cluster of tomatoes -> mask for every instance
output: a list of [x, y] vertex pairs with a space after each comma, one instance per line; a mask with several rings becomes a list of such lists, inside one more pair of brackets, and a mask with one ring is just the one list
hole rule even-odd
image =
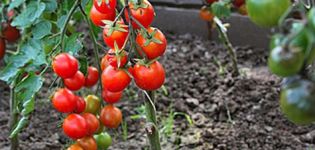
[[[210, 21], [211, 23], [212, 19], [213, 21], [214, 15], [211, 11], [211, 6], [214, 2], [218, 2], [220, 0], [205, 0], [207, 4], [208, 5], [203, 6], [201, 9], [199, 14], [200, 18], [206, 21]], [[233, 8], [234, 9], [240, 13], [242, 15], [247, 15], [247, 12], [245, 0], [231, 0], [230, 6], [231, 4]]]
[[0, 33], [0, 60], [4, 57], [6, 48], [6, 42], [12, 43], [16, 42], [19, 38], [20, 36], [20, 32], [16, 27], [12, 27], [10, 24], [13, 16], [14, 16], [14, 11], [12, 10], [8, 12], [6, 16], [7, 18], [7, 22], [1, 24], [2, 28], [2, 31]]
[[[100, 149], [104, 149], [108, 148], [111, 144], [111, 137], [105, 132], [103, 132], [103, 125], [108, 128], [112, 128], [114, 126], [108, 126], [108, 122], [111, 122], [111, 118], [107, 115], [115, 110], [115, 108], [110, 108], [104, 107], [102, 111], [106, 110], [105, 115], [99, 114], [101, 107], [101, 102], [97, 96], [93, 95], [88, 95], [85, 99], [79, 96], [75, 95], [74, 92], [79, 90], [84, 87], [88, 88], [94, 86], [98, 81], [99, 77], [99, 73], [97, 69], [93, 66], [88, 67], [87, 73], [85, 76], [79, 69], [79, 63], [77, 59], [71, 55], [67, 53], [61, 53], [53, 58], [52, 66], [54, 71], [63, 81], [65, 88], [61, 88], [57, 90], [54, 94], [52, 98], [52, 104], [56, 110], [62, 113], [69, 113], [65, 119], [64, 119], [62, 127], [65, 134], [69, 137], [78, 141], [70, 147], [69, 150], [73, 150], [77, 147], [80, 147], [85, 150], [97, 150], [97, 146]], [[101, 120], [102, 124], [99, 124]]]

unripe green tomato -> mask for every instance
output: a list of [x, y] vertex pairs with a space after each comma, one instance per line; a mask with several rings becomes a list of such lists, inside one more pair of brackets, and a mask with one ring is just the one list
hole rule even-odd
[[274, 49], [276, 47], [280, 45], [283, 38], [283, 35], [279, 34], [276, 34], [272, 36], [270, 41], [269, 46], [270, 49]]
[[291, 0], [247, 0], [246, 2], [246, 6], [248, 13], [249, 18], [255, 23], [260, 26], [265, 27], [272, 27], [277, 25], [281, 17], [291, 5]]
[[286, 50], [282, 47], [280, 46], [278, 46], [271, 50], [268, 60], [268, 65], [271, 72], [279, 76], [284, 77], [291, 76], [296, 74], [302, 69], [304, 62], [304, 55], [302, 50], [298, 48], [292, 47], [290, 47], [290, 50]]
[[92, 113], [93, 114], [97, 114], [100, 110], [101, 106], [101, 102], [100, 100], [97, 96], [93, 95], [88, 95], [85, 99], [86, 103], [86, 107], [84, 112]]
[[284, 86], [281, 91], [280, 100], [280, 106], [282, 111], [289, 120], [297, 124], [302, 124], [300, 125], [309, 124], [315, 121], [315, 87], [314, 83], [308, 80], [302, 79], [292, 79], [294, 80]]
[[106, 132], [105, 132], [98, 134], [94, 135], [94, 140], [95, 138], [98, 148], [98, 149], [105, 150], [109, 148], [112, 144], [112, 139], [110, 135]]
[[315, 30], [315, 8], [314, 7], [309, 11], [308, 15], [308, 19], [310, 27], [314, 30]]

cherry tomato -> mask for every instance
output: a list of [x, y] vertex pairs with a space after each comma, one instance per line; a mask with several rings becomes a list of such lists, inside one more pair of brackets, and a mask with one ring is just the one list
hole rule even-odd
[[[145, 54], [146, 54], [147, 58], [151, 60], [163, 55], [166, 49], [167, 41], [163, 33], [158, 29], [151, 27], [147, 30], [150, 35], [149, 36], [144, 33], [142, 35], [141, 33], [137, 35], [136, 42], [140, 47]], [[138, 52], [141, 56], [141, 50], [138, 50]]]
[[240, 7], [245, 4], [245, 0], [233, 0], [233, 4], [234, 6], [239, 8]]
[[2, 38], [0, 38], [0, 60], [5, 56], [6, 44], [5, 40]]
[[86, 107], [84, 112], [95, 114], [97, 114], [99, 111], [101, 107], [101, 102], [100, 100], [97, 96], [93, 95], [88, 95], [85, 99], [86, 103]]
[[84, 113], [81, 115], [84, 119], [85, 118], [86, 121], [88, 125], [88, 134], [86, 135], [93, 135], [98, 129], [100, 125], [99, 121], [96, 116], [90, 113]]
[[62, 78], [68, 78], [72, 77], [77, 73], [79, 64], [78, 63], [77, 59], [75, 58], [71, 55], [67, 53], [62, 53], [58, 55], [53, 59], [52, 66], [55, 73]]
[[20, 32], [16, 27], [12, 27], [10, 24], [10, 21], [9, 23], [5, 23], [3, 26], [2, 33], [3, 37], [9, 42], [16, 42], [20, 37]]
[[117, 4], [117, 0], [102, 0], [101, 1], [101, 3], [97, 2], [101, 0], [99, 0], [93, 0], [93, 4], [96, 9], [101, 13], [107, 13], [115, 11], [116, 6]]
[[85, 77], [83, 73], [79, 71], [77, 71], [77, 73], [72, 77], [64, 79], [64, 83], [66, 87], [70, 90], [75, 91], [79, 90], [84, 86], [85, 82]]
[[154, 62], [147, 67], [145, 65], [137, 64], [133, 67], [133, 76], [136, 84], [140, 89], [151, 91], [159, 89], [164, 83], [165, 79], [165, 71], [162, 65], [157, 61]]
[[265, 27], [272, 27], [277, 25], [279, 20], [281, 17], [291, 5], [291, 0], [247, 0], [246, 2], [246, 6], [248, 13], [250, 19], [255, 23], [260, 26]]
[[83, 137], [85, 138], [78, 139], [77, 142], [84, 150], [97, 150], [98, 146], [97, 148], [97, 144], [94, 138], [92, 137]]
[[[129, 1], [129, 7], [131, 12], [131, 16], [135, 18], [138, 22], [146, 28], [147, 28], [150, 26], [154, 19], [155, 13], [154, 9], [150, 2], [147, 0], [143, 0], [141, 4], [139, 5], [132, 1]], [[139, 25], [136, 22], [132, 21], [132, 26], [136, 29], [140, 29]], [[129, 17], [128, 12], [129, 11], [125, 10], [125, 14], [127, 21], [130, 21]]]
[[14, 17], [15, 13], [13, 9], [7, 12], [7, 14], [8, 20], [10, 20]]
[[241, 5], [238, 10], [240, 14], [246, 16], [248, 14], [247, 11], [245, 3], [244, 5]]
[[85, 100], [81, 97], [77, 96], [76, 110], [75, 108], [74, 112], [76, 113], [80, 113], [84, 112], [85, 108], [86, 108], [86, 104]]
[[95, 85], [98, 81], [99, 77], [99, 73], [97, 69], [97, 68], [90, 66], [89, 68], [88, 66], [88, 71], [87, 76], [85, 80], [85, 86], [87, 87], [91, 87]]
[[106, 132], [105, 132], [98, 134], [94, 135], [94, 138], [96, 141], [98, 148], [104, 150], [108, 149], [112, 144], [112, 139], [110, 135]]
[[117, 92], [122, 91], [130, 84], [131, 80], [130, 76], [123, 70], [113, 68], [115, 67], [109, 66], [103, 71], [102, 76], [102, 81], [103, 87], [107, 90], [111, 92]]
[[297, 124], [303, 125], [308, 124], [309, 124], [315, 121], [315, 109], [314, 111], [315, 103], [315, 86], [313, 82], [308, 80], [302, 79], [292, 79], [291, 77], [291, 81], [285, 85], [284, 86], [281, 91], [280, 97], [280, 106], [282, 110], [282, 111], [289, 120]]
[[298, 48], [290, 48], [290, 50], [285, 50], [283, 47], [279, 46], [271, 50], [268, 61], [268, 65], [271, 72], [279, 76], [285, 77], [294, 75], [298, 73], [302, 68], [304, 63], [304, 55], [302, 50]]
[[219, 0], [207, 0], [207, 3], [211, 4]]
[[109, 65], [108, 61], [108, 57], [109, 57], [107, 53], [106, 55], [104, 55], [101, 61], [101, 69], [103, 72], [105, 68]]
[[104, 126], [108, 128], [117, 128], [120, 124], [122, 120], [122, 114], [120, 110], [116, 107], [112, 105], [109, 105], [105, 106], [102, 110], [100, 115], [100, 119]]
[[77, 102], [77, 98], [70, 90], [66, 89], [58, 89], [54, 94], [52, 98], [52, 103], [55, 109], [60, 112], [64, 113], [68, 113], [73, 112], [76, 108]]
[[71, 114], [65, 118], [63, 124], [63, 130], [65, 134], [69, 137], [73, 139], [77, 139], [82, 138], [87, 135], [88, 131], [88, 125], [86, 121], [81, 115], [77, 114]]
[[120, 50], [124, 45], [124, 44], [127, 39], [129, 32], [128, 27], [123, 23], [119, 21], [114, 25], [116, 26], [106, 25], [103, 31], [103, 39], [107, 46], [113, 49], [115, 49], [115, 42]]
[[[120, 54], [116, 55], [116, 53], [114, 49], [110, 49], [107, 54], [106, 57], [108, 64], [114, 67], [115, 68], [119, 68], [125, 66], [127, 64], [128, 60], [127, 52], [123, 50], [123, 51], [120, 52]], [[119, 63], [120, 60], [120, 65]]]
[[101, 13], [94, 7], [96, 6], [93, 6], [90, 12], [90, 17], [93, 23], [97, 26], [104, 26], [105, 24], [105, 23], [101, 21], [106, 20], [114, 21], [115, 17], [116, 17], [116, 13], [115, 10], [113, 10], [107, 13]]
[[67, 150], [84, 150], [78, 143], [74, 143], [76, 144], [71, 145]]
[[116, 103], [121, 99], [123, 92], [124, 91], [116, 92], [112, 92], [105, 90], [103, 90], [102, 95], [103, 100], [106, 102], [111, 104]]
[[209, 22], [213, 20], [214, 16], [210, 11], [207, 6], [203, 6], [200, 11], [199, 15], [201, 19], [205, 21], [209, 21]]

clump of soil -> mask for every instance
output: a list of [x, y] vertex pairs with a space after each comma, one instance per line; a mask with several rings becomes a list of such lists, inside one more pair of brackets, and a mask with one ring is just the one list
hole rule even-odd
[[[195, 124], [190, 125], [184, 116], [175, 116], [173, 131], [169, 136], [161, 133], [163, 149], [199, 150], [250, 149], [260, 150], [287, 149], [301, 149], [314, 148], [315, 126], [297, 126], [289, 122], [280, 111], [278, 101], [280, 79], [270, 74], [266, 67], [267, 50], [244, 47], [237, 48], [237, 53], [242, 75], [234, 78], [229, 72], [231, 68], [229, 64], [230, 60], [224, 47], [214, 42], [202, 40], [190, 35], [168, 35], [169, 44], [167, 52], [161, 60], [167, 72], [167, 78], [165, 86], [168, 92], [168, 96], [161, 90], [157, 93], [156, 105], [159, 117], [160, 128], [167, 126], [161, 122], [172, 112], [182, 112], [190, 115]], [[54, 78], [48, 75], [45, 83], [46, 87], [39, 95], [36, 105], [36, 109], [29, 125], [20, 135], [21, 143], [21, 149], [41, 150], [46, 149], [55, 150], [64, 148], [68, 141], [59, 126], [62, 116], [53, 109], [47, 98], [52, 91], [47, 88]], [[139, 92], [131, 87], [125, 94], [124, 98], [117, 106], [122, 109], [129, 134], [123, 136], [123, 128], [109, 131], [114, 139], [113, 145], [110, 149], [119, 149], [140, 150], [149, 147], [144, 130], [145, 119], [132, 119], [131, 117], [139, 114], [139, 108], [143, 103], [142, 97], [135, 95]], [[0, 149], [8, 149], [9, 143], [8, 137], [9, 129], [7, 125], [9, 117], [9, 88], [0, 82], [0, 112], [1, 116], [0, 123]], [[219, 74], [215, 60], [219, 61], [226, 70], [223, 74]]]

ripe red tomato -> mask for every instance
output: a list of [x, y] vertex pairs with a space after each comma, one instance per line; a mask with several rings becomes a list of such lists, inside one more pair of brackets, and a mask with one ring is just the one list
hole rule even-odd
[[207, 3], [211, 4], [219, 0], [207, 0]]
[[85, 118], [78, 114], [71, 114], [65, 118], [63, 124], [62, 128], [63, 128], [64, 133], [69, 137], [73, 139], [78, 139], [82, 138], [86, 136], [88, 132], [88, 125], [85, 119]]
[[124, 91], [116, 92], [111, 92], [107, 90], [103, 90], [102, 95], [103, 100], [106, 102], [111, 104], [116, 103], [121, 99], [123, 92]]
[[95, 85], [98, 81], [99, 77], [99, 73], [97, 69], [97, 68], [90, 66], [89, 68], [88, 66], [88, 71], [87, 76], [85, 80], [85, 86], [87, 87], [91, 87]]
[[122, 91], [130, 84], [131, 80], [130, 76], [123, 70], [118, 69], [111, 66], [109, 66], [103, 71], [102, 76], [102, 84], [105, 89], [111, 92], [117, 92]]
[[[121, 49], [123, 47], [129, 33], [128, 27], [123, 23], [119, 21], [119, 23], [118, 21], [114, 27], [110, 25], [106, 25], [104, 28], [103, 33], [103, 39], [107, 46], [113, 49], [115, 49], [115, 41], [119, 49]], [[113, 30], [110, 35], [110, 30]], [[122, 29], [123, 30], [118, 30], [118, 28]], [[126, 31], [121, 31], [124, 30]]]
[[54, 71], [59, 77], [63, 78], [63, 79], [72, 77], [77, 73], [79, 64], [78, 63], [77, 59], [71, 55], [67, 53], [62, 53], [58, 55], [53, 59], [52, 66]]
[[85, 82], [85, 78], [84, 74], [80, 71], [76, 71], [78, 72], [72, 77], [64, 79], [64, 83], [66, 87], [70, 90], [75, 91], [79, 90], [84, 86]]
[[90, 12], [90, 17], [93, 23], [97, 26], [104, 26], [105, 24], [105, 23], [101, 21], [106, 20], [114, 21], [116, 14], [116, 13], [114, 9], [111, 11], [107, 13], [102, 13], [98, 11], [95, 7], [96, 6], [93, 6]]
[[52, 98], [52, 103], [55, 109], [60, 112], [64, 113], [68, 113], [73, 112], [76, 108], [77, 102], [77, 98], [70, 90], [63, 88], [58, 90], [57, 90], [54, 94]]
[[72, 145], [68, 148], [66, 149], [69, 150], [85, 150], [77, 143], [76, 143]]
[[245, 4], [245, 0], [233, 0], [233, 5], [238, 8]]
[[86, 104], [85, 100], [81, 97], [77, 96], [77, 100], [76, 107], [74, 111], [76, 113], [80, 113], [84, 112], [85, 108], [86, 108]]
[[13, 8], [12, 10], [8, 11], [7, 14], [8, 20], [10, 20], [14, 17], [15, 13]]
[[122, 114], [120, 110], [116, 107], [112, 105], [109, 105], [105, 106], [102, 110], [100, 115], [100, 119], [104, 126], [108, 128], [117, 128], [120, 124], [122, 120]]
[[[136, 42], [140, 47], [145, 54], [146, 54], [147, 58], [151, 60], [161, 56], [163, 55], [166, 49], [167, 43], [167, 41], [164, 35], [160, 30], [156, 28], [151, 27], [147, 30], [151, 37], [147, 37], [149, 36], [144, 33], [143, 34], [139, 33], [136, 38]], [[138, 52], [141, 56], [141, 50], [138, 50]], [[154, 41], [156, 40], [160, 41], [158, 42]]]
[[[118, 68], [125, 66], [127, 64], [128, 60], [127, 52], [125, 51], [124, 50], [120, 52], [121, 53], [117, 55], [116, 56], [115, 51], [114, 49], [110, 49], [107, 54], [106, 57], [108, 64], [114, 67], [114, 68]], [[118, 66], [120, 60], [120, 64], [119, 67]]]
[[210, 11], [207, 6], [203, 6], [200, 11], [199, 15], [201, 19], [205, 21], [210, 21], [208, 22], [213, 21], [214, 16]]
[[133, 67], [133, 71], [132, 71], [135, 82], [138, 87], [144, 90], [148, 90], [151, 91], [156, 90], [161, 87], [164, 83], [165, 79], [165, 72], [163, 66], [157, 61], [155, 61], [155, 62], [149, 65], [149, 67], [144, 66], [146, 65], [137, 64]]
[[3, 26], [2, 33], [3, 37], [9, 42], [16, 42], [20, 37], [20, 32], [16, 27], [12, 27], [10, 24], [10, 21], [9, 23], [5, 23]]
[[[131, 13], [132, 18], [133, 17], [141, 24], [146, 28], [148, 28], [151, 24], [153, 21], [155, 16], [155, 12], [153, 7], [149, 1], [147, 0], [143, 0], [141, 4], [139, 5], [135, 4], [135, 2], [129, 1], [129, 5]], [[132, 22], [132, 26], [136, 29], [140, 29], [139, 25], [133, 21]], [[127, 21], [130, 21], [127, 10], [125, 10], [125, 14]]]
[[101, 61], [101, 69], [102, 71], [109, 65], [107, 57], [108, 58], [109, 57], [107, 53], [106, 55], [104, 55]]
[[85, 150], [97, 150], [97, 145], [96, 140], [92, 137], [85, 137], [81, 139], [76, 140], [78, 141], [76, 142]]
[[93, 0], [93, 4], [94, 6], [99, 12], [103, 13], [107, 13], [115, 11], [116, 6], [117, 4], [117, 0], [102, 0], [101, 1], [101, 3], [97, 2], [101, 0], [99, 0]]
[[90, 113], [84, 113], [81, 115], [84, 119], [85, 118], [86, 121], [88, 125], [88, 134], [86, 135], [90, 135], [89, 136], [94, 134], [98, 129], [100, 125], [99, 121], [96, 116]]
[[4, 57], [6, 48], [6, 44], [4, 39], [2, 38], [0, 38], [0, 60]]

